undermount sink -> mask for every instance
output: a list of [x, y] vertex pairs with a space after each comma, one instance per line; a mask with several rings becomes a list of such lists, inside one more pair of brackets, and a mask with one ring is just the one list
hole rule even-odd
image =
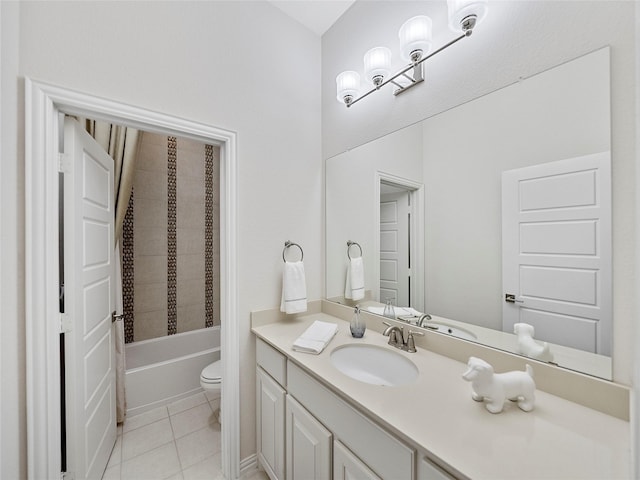
[[388, 386], [397, 386], [412, 383], [418, 376], [419, 372], [415, 364], [398, 351], [394, 351], [390, 348], [364, 344], [349, 344], [335, 348], [331, 353], [330, 360], [333, 366], [341, 372], [354, 379], [368, 384]]

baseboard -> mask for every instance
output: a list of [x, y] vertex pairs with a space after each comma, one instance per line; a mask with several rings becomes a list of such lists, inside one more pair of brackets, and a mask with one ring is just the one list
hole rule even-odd
[[257, 469], [258, 467], [257, 455], [255, 453], [250, 456], [245, 458], [240, 461], [240, 474], [241, 478], [247, 473], [251, 470]]

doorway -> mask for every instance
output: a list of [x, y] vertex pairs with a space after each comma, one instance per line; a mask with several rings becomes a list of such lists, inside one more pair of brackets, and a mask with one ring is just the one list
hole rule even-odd
[[377, 229], [375, 250], [377, 254], [375, 261], [375, 294], [378, 301], [385, 303], [390, 300], [393, 305], [413, 308], [423, 312], [424, 304], [424, 274], [423, 270], [424, 230], [423, 185], [414, 181], [381, 172], [377, 172], [377, 184], [379, 202], [376, 206]]
[[221, 315], [228, 320], [221, 329], [222, 363], [225, 387], [222, 393], [222, 471], [226, 478], [238, 478], [240, 473], [239, 444], [239, 372], [237, 316], [236, 253], [236, 133], [229, 131], [38, 82], [26, 78], [25, 83], [26, 100], [25, 149], [26, 175], [26, 304], [27, 340], [27, 442], [30, 478], [58, 478], [61, 471], [61, 424], [59, 336], [63, 319], [59, 313], [58, 276], [59, 253], [57, 244], [49, 239], [58, 238], [58, 173], [62, 167], [60, 124], [64, 114], [75, 115], [121, 124], [156, 133], [179, 136], [202, 142], [220, 144], [220, 220], [221, 224], [220, 253], [221, 290], [220, 295]]

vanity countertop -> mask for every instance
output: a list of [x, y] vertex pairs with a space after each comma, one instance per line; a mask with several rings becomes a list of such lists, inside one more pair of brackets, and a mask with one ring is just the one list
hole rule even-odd
[[[418, 347], [418, 353], [408, 353], [393, 349], [412, 361], [420, 371], [417, 381], [407, 385], [390, 387], [371, 385], [351, 379], [333, 367], [330, 361], [331, 351], [339, 346], [351, 343], [365, 343], [391, 348], [387, 343], [388, 338], [368, 329], [362, 339], [351, 338], [348, 322], [324, 313], [316, 313], [293, 320], [286, 320], [254, 327], [253, 332], [348, 401], [386, 428], [425, 451], [436, 461], [451, 471], [472, 479], [615, 479], [630, 478], [630, 426], [627, 422], [547, 393], [537, 389], [535, 409], [528, 413], [520, 410], [515, 403], [507, 402], [502, 413], [490, 414], [481, 403], [471, 399], [471, 385], [460, 377], [466, 369], [465, 364]], [[314, 355], [292, 351], [293, 341], [316, 319], [338, 324], [338, 333], [320, 355]]]

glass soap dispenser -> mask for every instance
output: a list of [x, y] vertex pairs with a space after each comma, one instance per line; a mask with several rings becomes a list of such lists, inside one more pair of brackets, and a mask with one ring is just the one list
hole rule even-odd
[[356, 305], [352, 319], [350, 323], [350, 329], [352, 337], [357, 338], [362, 338], [365, 332], [366, 328], [366, 324], [361, 318], [360, 313], [360, 309], [359, 305]]

